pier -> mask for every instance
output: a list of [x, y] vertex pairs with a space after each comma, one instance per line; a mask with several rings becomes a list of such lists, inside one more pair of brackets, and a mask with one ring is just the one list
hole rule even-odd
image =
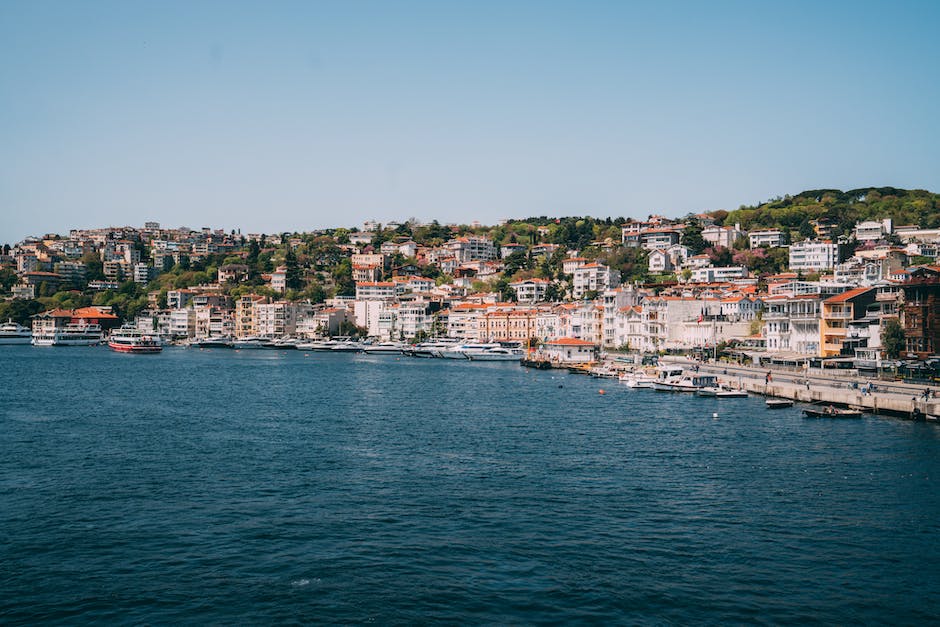
[[[889, 382], [872, 380], [873, 392], [865, 392], [869, 379], [855, 375], [836, 375], [828, 371], [824, 375], [815, 370], [803, 373], [770, 369], [771, 377], [770, 383], [766, 381], [767, 368], [759, 368], [748, 366], [693, 362], [683, 359], [669, 360], [689, 367], [698, 366], [700, 372], [717, 375], [722, 382], [752, 393], [807, 403], [826, 404], [842, 407], [856, 407], [870, 413], [893, 415], [908, 418], [940, 415], [940, 398], [935, 396], [938, 388], [901, 382]], [[924, 397], [925, 389], [931, 389], [930, 399]]]

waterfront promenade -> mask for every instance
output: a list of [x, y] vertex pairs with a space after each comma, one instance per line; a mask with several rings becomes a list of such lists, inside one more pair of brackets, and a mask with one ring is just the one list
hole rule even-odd
[[[663, 362], [693, 366], [697, 365], [701, 372], [717, 375], [723, 383], [758, 394], [774, 397], [786, 398], [801, 402], [845, 406], [856, 406], [870, 412], [912, 417], [918, 412], [925, 415], [940, 415], [940, 399], [936, 396], [940, 391], [934, 386], [918, 385], [896, 381], [886, 382], [847, 373], [822, 372], [817, 369], [802, 372], [794, 370], [781, 370], [731, 364], [700, 363], [683, 358], [666, 357]], [[873, 385], [872, 393], [868, 393], [865, 388], [870, 381]], [[930, 398], [926, 400], [924, 393], [928, 388], [931, 392]], [[766, 376], [769, 371], [772, 379], [767, 383]]]

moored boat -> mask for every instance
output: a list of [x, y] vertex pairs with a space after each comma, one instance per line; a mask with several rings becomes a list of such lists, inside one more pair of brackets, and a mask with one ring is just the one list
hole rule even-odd
[[0, 325], [0, 345], [13, 344], [30, 344], [32, 337], [32, 333], [30, 329], [14, 322], [10, 318], [7, 322]]
[[234, 342], [232, 338], [228, 336], [211, 336], [209, 337], [193, 341], [189, 345], [190, 347], [199, 348], [233, 348]]
[[765, 404], [768, 409], [779, 409], [793, 407], [794, 401], [787, 399], [773, 398], [765, 400]]
[[101, 326], [97, 324], [91, 324], [69, 323], [55, 328], [44, 327], [34, 331], [31, 342], [36, 346], [94, 346], [102, 342], [103, 335]]
[[524, 357], [524, 351], [519, 348], [507, 348], [499, 346], [484, 351], [468, 353], [467, 356], [471, 361], [519, 361]]
[[110, 349], [117, 352], [141, 354], [150, 354], [162, 352], [162, 345], [158, 336], [151, 334], [147, 334], [134, 328], [123, 327], [112, 332], [108, 340], [108, 345]]
[[821, 409], [814, 409], [808, 408], [803, 410], [803, 416], [809, 418], [862, 418], [862, 412], [857, 410], [849, 409], [841, 409], [830, 405]]
[[362, 351], [368, 354], [401, 354], [406, 345], [398, 342], [379, 342], [381, 343], [364, 345], [363, 344]]

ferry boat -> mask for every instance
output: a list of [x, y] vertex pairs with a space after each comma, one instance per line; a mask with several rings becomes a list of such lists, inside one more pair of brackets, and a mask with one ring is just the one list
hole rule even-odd
[[122, 328], [111, 333], [108, 342], [109, 349], [119, 352], [142, 354], [150, 354], [162, 352], [162, 345], [158, 336], [151, 334], [147, 334], [136, 329], [130, 328]]
[[10, 319], [7, 323], [0, 324], [0, 345], [9, 344], [30, 344], [32, 337], [32, 333], [30, 329], [14, 322]]
[[64, 325], [55, 327], [47, 326], [40, 326], [32, 335], [32, 344], [36, 346], [92, 346], [100, 344], [103, 336], [101, 326], [97, 324], [89, 324], [69, 323]]

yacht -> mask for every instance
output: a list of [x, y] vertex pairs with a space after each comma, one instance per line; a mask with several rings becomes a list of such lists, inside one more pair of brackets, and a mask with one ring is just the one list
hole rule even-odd
[[524, 356], [524, 351], [520, 348], [506, 348], [498, 345], [497, 347], [489, 348], [485, 350], [476, 352], [468, 352], [467, 357], [472, 361], [520, 361]]
[[29, 344], [32, 337], [32, 333], [30, 329], [14, 322], [10, 319], [7, 323], [0, 325], [0, 345], [9, 344]]
[[211, 336], [206, 338], [195, 340], [189, 344], [191, 347], [200, 348], [232, 348], [234, 344], [234, 340], [229, 336]]
[[275, 344], [269, 339], [257, 336], [250, 336], [237, 339], [233, 342], [233, 347], [237, 349], [258, 349], [273, 348]]
[[681, 366], [669, 366], [665, 365], [659, 367], [656, 377], [652, 384], [653, 389], [665, 391], [671, 391], [671, 385], [678, 382], [681, 378], [684, 371]]
[[403, 352], [407, 355], [420, 358], [437, 358], [442, 357], [444, 352], [455, 346], [455, 340], [441, 339], [420, 343], [406, 348]]
[[703, 375], [693, 374], [682, 376], [677, 380], [662, 382], [657, 381], [654, 385], [654, 389], [658, 391], [679, 392], [696, 392], [701, 389], [710, 389], [719, 387], [717, 378], [713, 375]]
[[70, 323], [60, 326], [42, 326], [33, 333], [32, 344], [36, 346], [87, 346], [96, 345], [102, 342], [102, 327], [97, 324]]
[[313, 340], [306, 342], [299, 342], [296, 347], [299, 350], [311, 350], [320, 351], [331, 350], [338, 343], [333, 340], [324, 340]]
[[441, 350], [439, 356], [448, 359], [468, 359], [474, 354], [478, 354], [488, 350], [502, 347], [497, 343], [462, 343], [456, 345], [450, 346]]
[[364, 345], [362, 348], [363, 352], [370, 354], [401, 354], [406, 345], [398, 342], [382, 342], [376, 344]]
[[158, 336], [151, 334], [147, 334], [134, 328], [122, 327], [121, 329], [113, 331], [110, 336], [108, 342], [109, 349], [119, 352], [129, 353], [148, 354], [158, 353], [162, 351], [162, 345]]

